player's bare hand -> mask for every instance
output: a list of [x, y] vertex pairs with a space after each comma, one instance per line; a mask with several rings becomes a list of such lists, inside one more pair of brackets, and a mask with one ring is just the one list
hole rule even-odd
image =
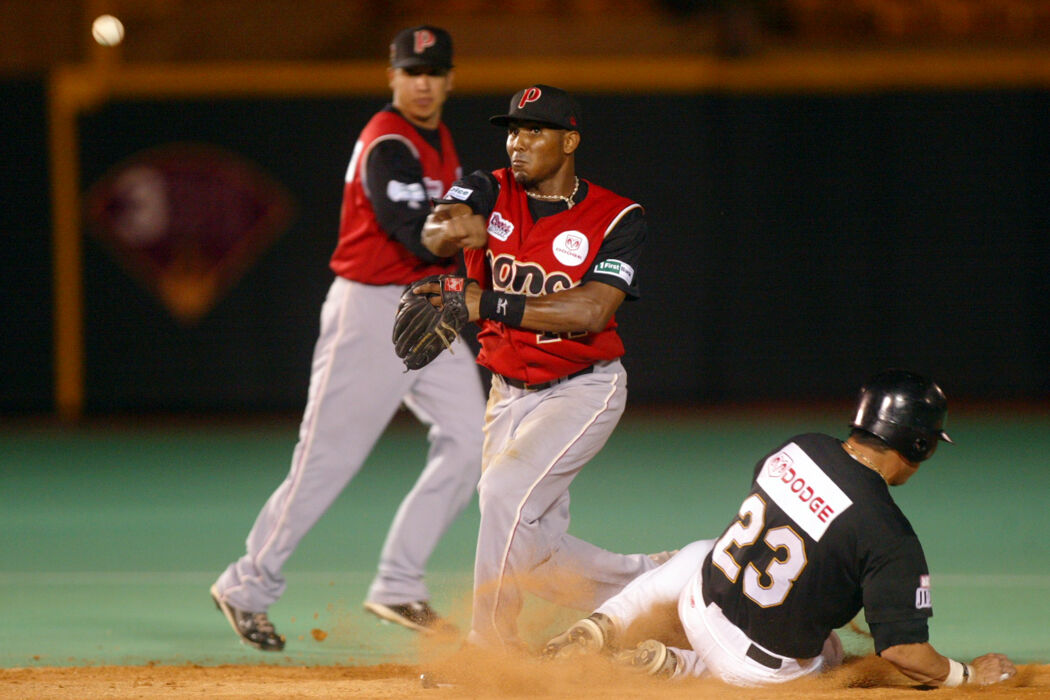
[[426, 296], [427, 300], [437, 309], [441, 309], [443, 305], [441, 291], [441, 285], [437, 282], [425, 283], [414, 288], [412, 292], [418, 296]]
[[981, 685], [987, 685], [1007, 680], [1016, 674], [1016, 667], [1005, 655], [997, 653], [989, 653], [974, 659], [971, 664], [974, 671], [973, 683]]
[[484, 219], [479, 215], [472, 212], [468, 208], [466, 212], [460, 212], [451, 216], [443, 222], [445, 238], [453, 241], [461, 248], [483, 248], [487, 242], [487, 232]]
[[487, 231], [484, 219], [473, 212], [468, 205], [458, 204], [439, 204], [428, 217], [422, 229], [421, 238], [425, 247], [437, 256], [448, 257], [465, 248], [484, 248], [487, 242]]

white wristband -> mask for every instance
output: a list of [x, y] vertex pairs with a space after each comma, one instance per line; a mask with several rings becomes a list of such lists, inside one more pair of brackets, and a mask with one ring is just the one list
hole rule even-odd
[[956, 687], [971, 682], [973, 671], [972, 667], [949, 658], [949, 671], [946, 678], [943, 683], [943, 687]]

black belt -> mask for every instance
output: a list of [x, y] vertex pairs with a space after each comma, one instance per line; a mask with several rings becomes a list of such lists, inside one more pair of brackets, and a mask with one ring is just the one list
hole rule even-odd
[[777, 670], [781, 668], [783, 662], [781, 658], [776, 657], [764, 651], [752, 643], [749, 646], [746, 652], [747, 657], [773, 670]]
[[537, 391], [549, 388], [564, 381], [593, 372], [594, 366], [592, 365], [563, 377], [554, 379], [546, 382], [530, 384], [518, 379], [499, 375], [507, 384], [516, 388], [531, 391]]

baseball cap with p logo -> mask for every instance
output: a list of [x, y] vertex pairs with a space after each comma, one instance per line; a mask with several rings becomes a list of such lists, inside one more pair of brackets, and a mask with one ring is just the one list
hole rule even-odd
[[540, 84], [537, 84], [523, 89], [515, 94], [510, 101], [510, 108], [507, 114], [490, 117], [490, 123], [499, 127], [505, 127], [512, 121], [523, 121], [540, 123], [555, 128], [576, 131], [580, 131], [580, 109], [578, 103], [566, 92], [558, 88]]
[[443, 29], [429, 25], [422, 25], [400, 31], [390, 45], [390, 63], [393, 68], [429, 67], [447, 70], [452, 68], [452, 40], [448, 32]]

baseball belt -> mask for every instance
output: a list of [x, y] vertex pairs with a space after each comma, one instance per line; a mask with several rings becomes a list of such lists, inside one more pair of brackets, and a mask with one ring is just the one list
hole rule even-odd
[[782, 659], [767, 653], [752, 643], [749, 646], [746, 652], [747, 657], [773, 670], [777, 670], [781, 668], [782, 664]]
[[592, 365], [571, 374], [545, 382], [530, 384], [518, 379], [499, 375], [504, 382], [511, 386], [528, 391], [537, 391], [546, 389], [573, 378], [594, 372], [594, 366]]

